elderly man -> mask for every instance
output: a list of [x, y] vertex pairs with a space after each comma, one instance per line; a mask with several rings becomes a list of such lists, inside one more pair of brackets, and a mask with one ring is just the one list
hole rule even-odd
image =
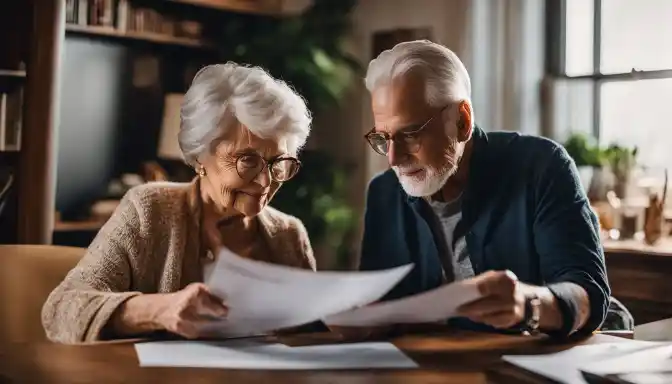
[[575, 166], [564, 149], [550, 140], [507, 132], [486, 133], [477, 127], [470, 99], [470, 78], [463, 64], [453, 52], [443, 46], [426, 41], [400, 43], [369, 63], [365, 86], [371, 92], [375, 127], [365, 136], [373, 150], [386, 157], [392, 169], [377, 176], [369, 183], [360, 270], [377, 270], [413, 262], [415, 266], [411, 273], [384, 298], [393, 299], [423, 292], [453, 281], [474, 279], [483, 295], [480, 299], [462, 306], [454, 323], [472, 329], [540, 331], [562, 337], [578, 332], [590, 332], [598, 328], [606, 316], [610, 293], [596, 219], [580, 186]]

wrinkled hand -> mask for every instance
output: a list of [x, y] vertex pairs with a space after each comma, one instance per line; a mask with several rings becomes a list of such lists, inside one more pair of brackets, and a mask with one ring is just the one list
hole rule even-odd
[[206, 285], [202, 283], [192, 283], [180, 291], [166, 295], [162, 298], [163, 302], [156, 314], [156, 322], [165, 330], [190, 339], [198, 338], [201, 335], [199, 329], [202, 324], [218, 319], [222, 319], [226, 317], [228, 313], [228, 309], [222, 300], [211, 294]]
[[524, 319], [525, 311], [525, 297], [521, 289], [516, 275], [510, 271], [489, 271], [472, 278], [472, 282], [476, 284], [482, 297], [475, 301], [465, 304], [458, 308], [458, 314], [474, 321], [482, 323], [498, 328], [502, 329], [511, 327], [519, 323]]

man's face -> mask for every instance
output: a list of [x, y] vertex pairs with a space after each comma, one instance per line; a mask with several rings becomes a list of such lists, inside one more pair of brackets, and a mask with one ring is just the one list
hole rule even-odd
[[404, 140], [397, 140], [394, 144], [390, 144], [387, 156], [390, 165], [396, 173], [403, 188], [409, 195], [418, 197], [431, 196], [438, 192], [446, 182], [457, 170], [458, 163], [465, 146], [457, 141], [457, 132], [458, 110], [457, 106], [449, 105], [442, 108], [430, 107], [425, 101], [425, 83], [420, 77], [408, 76], [395, 82], [391, 85], [378, 88], [372, 94], [372, 105], [376, 132], [384, 132], [393, 137], [402, 137], [405, 133], [415, 131], [429, 121], [414, 139], [420, 144], [413, 146], [403, 145]]

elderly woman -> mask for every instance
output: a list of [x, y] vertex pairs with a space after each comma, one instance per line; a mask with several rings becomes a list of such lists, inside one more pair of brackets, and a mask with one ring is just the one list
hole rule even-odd
[[54, 341], [70, 343], [129, 337], [163, 330], [192, 339], [199, 336], [199, 323], [228, 315], [226, 303], [211, 294], [202, 282], [204, 264], [212, 261], [222, 245], [244, 257], [267, 262], [314, 270], [315, 263], [306, 231], [300, 220], [267, 206], [281, 185], [296, 174], [300, 165], [295, 155], [305, 142], [309, 133], [311, 118], [303, 99], [282, 81], [274, 79], [261, 69], [229, 63], [205, 67], [195, 77], [182, 105], [179, 143], [185, 159], [195, 169], [198, 176], [190, 183], [151, 183], [134, 188], [125, 195], [115, 213], [103, 227], [80, 262], [51, 294], [43, 307], [42, 320], [48, 338]]

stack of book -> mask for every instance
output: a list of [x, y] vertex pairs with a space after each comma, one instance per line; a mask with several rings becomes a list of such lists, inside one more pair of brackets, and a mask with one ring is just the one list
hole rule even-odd
[[[103, 26], [114, 27], [115, 0], [66, 0], [66, 23], [75, 24], [85, 26], [89, 25], [94, 26]], [[118, 3], [125, 3], [125, 0], [122, 0]]]
[[23, 88], [19, 87], [13, 90], [2, 94], [0, 91], [0, 151], [20, 151], [21, 139], [23, 92]]
[[200, 38], [200, 23], [192, 21], [179, 20], [172, 16], [162, 13], [155, 9], [144, 7], [139, 7], [133, 4], [128, 0], [66, 0], [66, 22], [73, 25], [85, 26], [104, 27], [121, 32], [129, 32], [158, 34], [176, 37], [187, 37], [196, 39]]

